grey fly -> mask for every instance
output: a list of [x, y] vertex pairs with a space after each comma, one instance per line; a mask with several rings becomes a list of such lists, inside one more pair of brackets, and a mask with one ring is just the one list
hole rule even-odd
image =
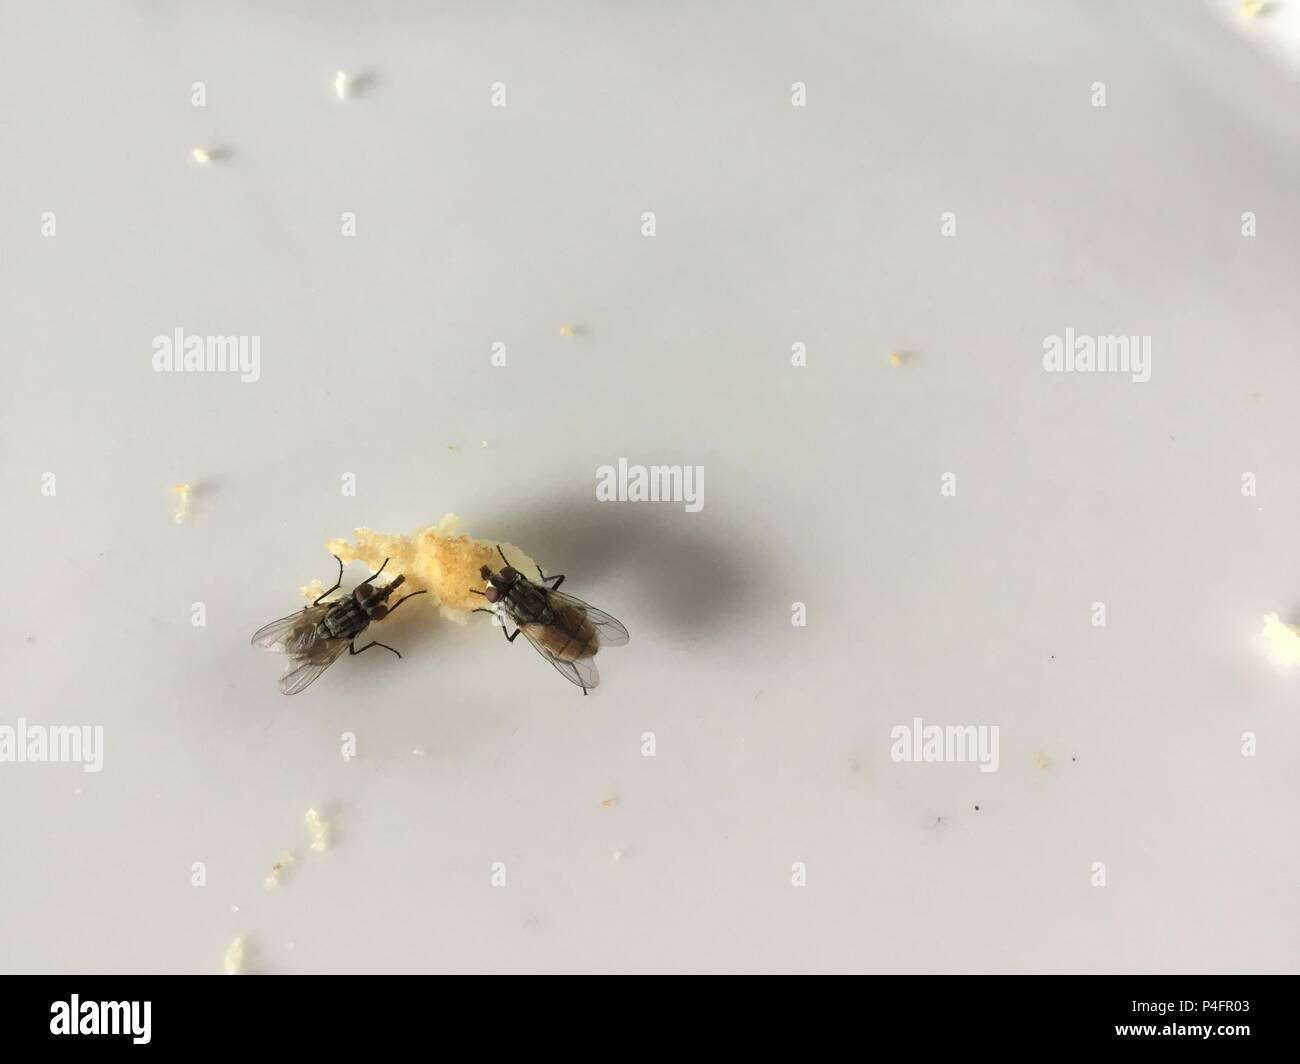
[[372, 641], [358, 649], [353, 641], [374, 621], [382, 620], [408, 599], [427, 592], [419, 591], [405, 596], [389, 607], [387, 599], [406, 579], [401, 574], [384, 587], [375, 587], [372, 583], [382, 572], [388, 562], [344, 597], [330, 602], [323, 601], [341, 587], [343, 561], [335, 556], [339, 564], [339, 575], [335, 585], [302, 610], [267, 624], [252, 635], [252, 645], [287, 654], [289, 659], [279, 683], [282, 693], [291, 695], [302, 691], [321, 675], [345, 650], [354, 656], [376, 646], [389, 650], [401, 658], [399, 651], [383, 643]]
[[583, 689], [584, 695], [599, 684], [599, 674], [593, 658], [601, 647], [625, 645], [630, 640], [626, 628], [612, 616], [558, 589], [566, 576], [541, 576], [541, 583], [531, 582], [511, 566], [498, 545], [505, 566], [495, 575], [486, 564], [480, 572], [489, 585], [485, 591], [471, 590], [484, 596], [492, 607], [474, 611], [491, 613], [501, 619], [505, 635], [505, 617], [515, 623], [515, 631], [505, 636], [511, 644], [522, 631], [534, 648], [566, 678]]

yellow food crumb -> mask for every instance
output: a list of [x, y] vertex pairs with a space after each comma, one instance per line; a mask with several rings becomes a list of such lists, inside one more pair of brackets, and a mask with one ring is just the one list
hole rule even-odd
[[574, 328], [571, 325], [565, 324], [560, 327], [559, 332], [562, 337], [567, 338], [572, 338], [575, 334]]
[[233, 940], [226, 950], [223, 961], [225, 975], [239, 975], [244, 973], [244, 967], [246, 952], [244, 936], [239, 936]]
[[601, 805], [605, 808], [612, 808], [616, 806], [616, 799], [610, 798], [602, 800]]
[[1281, 621], [1277, 613], [1270, 613], [1265, 618], [1265, 623], [1261, 634], [1272, 657], [1279, 666], [1289, 669], [1300, 665], [1300, 628]]
[[903, 357], [899, 352], [895, 351], [890, 353], [889, 359], [892, 366], [897, 367], [901, 367], [903, 364]]
[[322, 821], [315, 808], [307, 809], [305, 817], [308, 833], [310, 837], [310, 846], [313, 851], [322, 852], [326, 850], [328, 845], [326, 824]]
[[340, 70], [336, 75], [333, 84], [337, 96], [341, 101], [349, 96], [351, 80], [348, 74]]
[[1264, 9], [1266, 5], [1264, 0], [1241, 0], [1240, 9], [1243, 14], [1248, 17], [1254, 17], [1260, 14]]
[[1044, 754], [1040, 752], [1036, 752], [1033, 756], [1034, 764], [1041, 769], [1047, 769], [1051, 763], [1049, 758]]
[[373, 573], [388, 559], [384, 578], [401, 574], [407, 578], [402, 592], [428, 591], [443, 616], [458, 623], [466, 623], [471, 610], [486, 605], [480, 593], [485, 585], [479, 569], [486, 564], [496, 572], [505, 564], [497, 550], [498, 542], [514, 568], [530, 579], [541, 579], [536, 564], [519, 548], [508, 542], [474, 539], [461, 531], [460, 519], [450, 513], [435, 524], [410, 535], [388, 535], [364, 528], [355, 530], [355, 544], [341, 538], [327, 541], [327, 549], [345, 562], [362, 561]]
[[208, 150], [201, 148], [194, 148], [191, 153], [194, 160], [201, 165], [208, 165], [212, 160], [211, 154]]
[[176, 523], [181, 524], [187, 519], [189, 511], [189, 504], [192, 491], [191, 485], [183, 483], [177, 483], [172, 489], [177, 498], [174, 519]]

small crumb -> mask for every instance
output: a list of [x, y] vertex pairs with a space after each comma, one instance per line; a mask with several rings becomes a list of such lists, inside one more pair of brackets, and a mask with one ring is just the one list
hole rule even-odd
[[238, 913], [240, 910], [240, 906], [232, 904], [230, 907], [230, 911], [233, 913]]
[[575, 334], [574, 328], [570, 324], [565, 324], [560, 327], [559, 332], [562, 338], [572, 338]]
[[244, 936], [239, 936], [232, 941], [225, 952], [223, 966], [226, 975], [239, 975], [244, 974], [244, 968], [246, 957], [246, 948]]
[[489, 442], [486, 440], [482, 440], [481, 442], [481, 446], [482, 448], [486, 448], [489, 446]]
[[902, 355], [899, 352], [895, 351], [890, 353], [889, 358], [890, 364], [894, 367], [902, 367], [904, 359]]
[[1247, 17], [1256, 17], [1263, 11], [1266, 5], [1265, 0], [1241, 0], [1240, 7], [1241, 13]]
[[421, 748], [415, 748], [411, 751], [414, 756], [421, 757], [425, 756], [425, 751]]
[[449, 444], [447, 447], [448, 451], [454, 453], [457, 449], [455, 445]]
[[335, 76], [333, 84], [338, 99], [342, 100], [347, 98], [350, 93], [352, 80], [348, 74], [340, 70]]
[[300, 593], [307, 599], [313, 602], [322, 595], [325, 589], [321, 580], [316, 579], [300, 587]]
[[1033, 756], [1034, 763], [1038, 768], [1043, 769], [1049, 768], [1051, 763], [1049, 758], [1043, 753], [1039, 752], [1035, 752]]
[[201, 165], [207, 165], [211, 163], [212, 157], [210, 151], [202, 148], [194, 148], [191, 153], [194, 160]]
[[310, 848], [316, 852], [322, 852], [326, 850], [328, 845], [327, 832], [327, 827], [315, 809], [311, 808], [305, 813], [305, 820], [310, 838]]
[[607, 798], [600, 801], [603, 808], [612, 808], [616, 806], [617, 802], [615, 798]]
[[1265, 618], [1265, 623], [1261, 634], [1274, 661], [1282, 668], [1289, 669], [1300, 665], [1300, 628], [1281, 621], [1277, 613], [1270, 613]]
[[272, 867], [271, 871], [265, 879], [265, 885], [267, 889], [272, 889], [278, 886], [283, 876], [289, 865], [293, 863], [293, 858], [292, 854], [285, 852], [280, 858]]
[[184, 523], [188, 517], [190, 500], [192, 492], [191, 484], [179, 483], [174, 485], [172, 489], [176, 496], [176, 508], [174, 518], [176, 524]]

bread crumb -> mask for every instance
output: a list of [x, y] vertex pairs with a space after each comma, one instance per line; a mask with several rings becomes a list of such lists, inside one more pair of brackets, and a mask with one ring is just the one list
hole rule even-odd
[[574, 328], [570, 324], [565, 324], [560, 327], [559, 332], [562, 338], [572, 338], [575, 334]]
[[187, 520], [192, 489], [191, 485], [186, 483], [179, 483], [174, 485], [172, 489], [176, 496], [176, 509], [174, 515], [174, 519], [177, 524], [183, 523]]
[[239, 936], [233, 940], [226, 950], [223, 963], [225, 975], [239, 975], [244, 974], [244, 966], [246, 958], [245, 936]]
[[315, 809], [311, 808], [306, 811], [305, 820], [310, 838], [310, 848], [316, 852], [323, 852], [328, 848], [327, 827]]
[[607, 798], [600, 801], [603, 808], [614, 808], [617, 803], [615, 798]]
[[902, 355], [899, 352], [895, 351], [890, 353], [889, 358], [891, 365], [896, 368], [902, 366], [904, 360]]
[[484, 582], [479, 571], [484, 564], [497, 571], [504, 564], [498, 551], [498, 542], [514, 568], [533, 581], [541, 579], [536, 564], [517, 546], [505, 541], [473, 539], [462, 531], [460, 519], [449, 513], [435, 524], [410, 535], [388, 535], [364, 528], [355, 530], [355, 543], [340, 538], [327, 541], [327, 549], [345, 562], [361, 561], [375, 573], [388, 558], [387, 573], [405, 575], [407, 593], [421, 590], [428, 591], [444, 618], [460, 623], [466, 623], [472, 610], [483, 605], [482, 597], [472, 592], [483, 590]]
[[265, 880], [265, 885], [268, 890], [278, 886], [289, 865], [293, 863], [293, 855], [287, 852], [282, 854], [279, 860], [273, 865], [271, 870]]
[[1264, 628], [1260, 633], [1273, 660], [1280, 666], [1288, 670], [1300, 664], [1300, 628], [1281, 621], [1277, 613], [1270, 613], [1265, 618]]
[[1256, 17], [1263, 11], [1266, 5], [1264, 0], [1241, 0], [1240, 7], [1242, 14], [1248, 17]]
[[1039, 752], [1035, 752], [1033, 756], [1034, 764], [1040, 769], [1045, 769], [1049, 768], [1051, 763], [1049, 758], [1043, 753]]
[[212, 156], [209, 150], [195, 147], [191, 152], [193, 159], [201, 165], [208, 165], [212, 160]]
[[350, 92], [351, 84], [351, 78], [343, 70], [336, 73], [333, 84], [338, 99], [342, 100], [347, 98]]

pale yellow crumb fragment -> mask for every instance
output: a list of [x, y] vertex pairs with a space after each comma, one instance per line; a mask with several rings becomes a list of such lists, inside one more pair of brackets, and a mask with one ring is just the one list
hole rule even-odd
[[560, 326], [559, 332], [562, 338], [571, 338], [576, 334], [574, 329], [570, 324], [565, 324]]
[[279, 860], [273, 865], [271, 870], [265, 879], [265, 886], [269, 890], [278, 886], [289, 865], [293, 863], [293, 855], [287, 852], [282, 854]]
[[1266, 5], [1265, 0], [1241, 0], [1240, 6], [1240, 10], [1242, 14], [1248, 17], [1256, 17], [1263, 11]]
[[208, 165], [212, 160], [211, 154], [207, 149], [196, 147], [191, 152], [192, 158], [201, 165]]
[[239, 936], [232, 941], [225, 952], [223, 960], [224, 974], [229, 975], [239, 975], [244, 974], [244, 967], [246, 956], [246, 945], [244, 936]]
[[315, 579], [304, 585], [299, 588], [301, 594], [307, 599], [313, 602], [322, 595], [326, 587], [321, 580]]
[[901, 367], [904, 361], [903, 357], [899, 352], [895, 351], [890, 353], [889, 358], [890, 362], [893, 367]]
[[603, 808], [614, 808], [617, 803], [615, 798], [607, 798], [600, 801]]
[[1300, 628], [1281, 621], [1277, 613], [1270, 613], [1265, 618], [1264, 628], [1260, 633], [1265, 642], [1269, 654], [1278, 665], [1286, 669], [1294, 668], [1300, 665]]
[[1043, 752], [1036, 752], [1033, 756], [1034, 764], [1040, 769], [1045, 769], [1049, 768], [1051, 763], [1049, 758]]
[[315, 809], [311, 808], [306, 811], [305, 820], [310, 840], [310, 848], [316, 852], [324, 852], [328, 846], [327, 826]]
[[480, 593], [486, 585], [479, 571], [485, 565], [498, 572], [505, 564], [497, 550], [499, 542], [511, 566], [533, 581], [541, 579], [536, 563], [514, 544], [493, 539], [477, 540], [464, 533], [459, 518], [450, 513], [435, 524], [410, 535], [386, 535], [363, 527], [354, 531], [355, 543], [341, 538], [327, 541], [326, 548], [345, 562], [361, 561], [374, 573], [389, 559], [383, 580], [402, 574], [406, 579], [402, 594], [425, 590], [444, 618], [465, 624], [471, 611], [485, 604]]
[[342, 100], [347, 98], [350, 93], [351, 83], [351, 79], [346, 72], [340, 71], [336, 73], [333, 84], [338, 99]]
[[189, 507], [192, 490], [191, 484], [179, 483], [173, 486], [173, 492], [176, 496], [176, 508], [174, 518], [176, 524], [184, 523], [187, 519], [189, 514]]

